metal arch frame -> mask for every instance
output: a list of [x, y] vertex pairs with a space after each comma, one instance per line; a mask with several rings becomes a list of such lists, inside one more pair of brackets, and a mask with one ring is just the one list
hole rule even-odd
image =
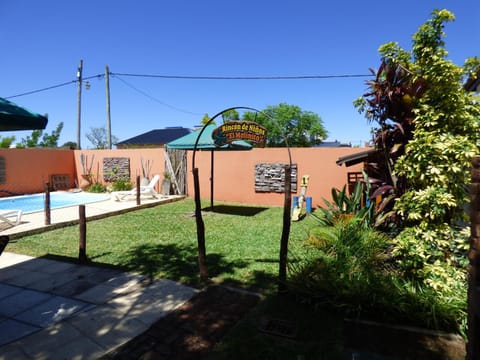
[[[253, 111], [256, 113], [262, 113], [269, 117], [269, 115], [255, 108], [243, 106], [236, 106], [222, 110], [216, 114], [206, 122], [200, 131], [195, 142], [192, 158], [192, 169], [194, 181], [195, 214], [197, 229], [198, 259], [201, 281], [207, 281], [208, 277], [208, 269], [206, 261], [205, 236], [205, 227], [202, 216], [201, 209], [200, 188], [198, 170], [195, 163], [197, 147], [200, 139], [206, 127], [210, 124], [219, 116], [228, 111], [240, 109]], [[284, 139], [287, 148], [289, 160], [289, 164], [285, 169], [285, 193], [283, 219], [283, 224], [280, 248], [279, 265], [279, 274], [278, 291], [281, 293], [286, 291], [286, 273], [288, 249], [288, 245], [291, 217], [290, 211], [291, 205], [291, 174], [292, 160], [290, 148], [288, 142], [287, 136], [284, 135]]]

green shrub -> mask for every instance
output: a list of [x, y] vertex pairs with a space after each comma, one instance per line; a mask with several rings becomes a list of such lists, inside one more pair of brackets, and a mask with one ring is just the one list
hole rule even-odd
[[88, 192], [97, 193], [101, 193], [106, 192], [106, 187], [103, 185], [99, 183], [95, 183], [95, 184], [90, 185], [87, 190]]
[[370, 227], [363, 225], [357, 218], [339, 220], [334, 226], [319, 226], [311, 231], [308, 243], [311, 248], [307, 256], [290, 262], [289, 267], [289, 288], [305, 300], [318, 303], [327, 303], [340, 308], [345, 312], [346, 316], [367, 318], [380, 321], [427, 327], [433, 329], [458, 332], [465, 335], [466, 313], [466, 275], [453, 266], [447, 267], [442, 262], [423, 269], [424, 281], [404, 277], [402, 272], [398, 271], [390, 255], [391, 241], [387, 236]]
[[112, 183], [112, 190], [115, 191], [123, 191], [130, 190], [132, 189], [132, 185], [129, 179], [118, 179]]

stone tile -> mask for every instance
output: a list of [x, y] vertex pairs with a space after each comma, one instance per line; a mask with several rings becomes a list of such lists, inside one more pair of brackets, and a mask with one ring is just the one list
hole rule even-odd
[[29, 258], [31, 259], [16, 264], [15, 266], [22, 269], [29, 271], [37, 270], [41, 269], [46, 266], [48, 266], [55, 261], [51, 260], [42, 258]]
[[10, 296], [0, 300], [0, 314], [5, 316], [12, 317], [27, 310], [48, 300], [51, 296], [47, 294], [32, 290], [22, 289], [21, 291], [17, 292]]
[[2, 346], [0, 354], [0, 360], [9, 360], [13, 359], [18, 360], [31, 360], [31, 358], [25, 354], [20, 346], [19, 346], [15, 343], [7, 345], [3, 346]]
[[15, 279], [22, 279], [23, 274], [29, 274], [30, 272], [14, 267], [7, 267], [9, 268], [5, 268], [0, 271], [0, 281], [7, 283], [15, 284]]
[[18, 276], [13, 277], [5, 281], [17, 286], [24, 287], [36, 290], [35, 285], [36, 284], [46, 281], [52, 277], [53, 275], [40, 272], [29, 270], [24, 270], [19, 268], [19, 270], [23, 272]]
[[18, 265], [26, 261], [28, 261], [35, 258], [26, 255], [16, 254], [7, 252], [3, 252], [0, 258], [0, 269], [4, 269], [13, 266]]
[[75, 269], [76, 265], [72, 263], [61, 262], [53, 260], [49, 260], [49, 261], [44, 263], [44, 264], [40, 267], [35, 270], [51, 274], [56, 274], [65, 272], [69, 270]]
[[49, 292], [55, 288], [66, 284], [72, 280], [71, 275], [67, 273], [60, 273], [55, 275], [43, 273], [46, 276], [42, 278], [44, 279], [38, 281], [34, 283], [29, 284], [29, 287], [36, 289], [34, 290]]
[[22, 288], [16, 286], [4, 284], [0, 283], [0, 299], [10, 296], [22, 290]]
[[88, 309], [92, 307], [92, 305], [87, 303], [59, 296], [55, 296], [37, 305], [31, 307], [27, 310], [15, 316], [16, 319], [22, 321], [41, 327], [46, 327], [61, 321], [77, 313]]
[[79, 330], [84, 334], [106, 349], [111, 349], [120, 345], [147, 330], [147, 326], [143, 323], [139, 321], [133, 316], [116, 308], [107, 306], [99, 306], [94, 309], [82, 313], [65, 321]]
[[40, 330], [42, 328], [20, 322], [13, 319], [7, 319], [0, 322], [0, 329], [1, 327], [0, 336], [0, 347], [14, 341], [31, 334]]
[[57, 346], [49, 355], [47, 359], [50, 360], [79, 359], [98, 359], [105, 353], [105, 349], [100, 346], [95, 342], [87, 338], [79, 337], [68, 343], [61, 346]]
[[[57, 351], [57, 348], [62, 348], [75, 341], [78, 339], [84, 339], [86, 336], [65, 321], [41, 330], [31, 336], [21, 339], [17, 344], [24, 349], [25, 353], [33, 359], [51, 359]], [[71, 359], [66, 357], [65, 359]]]
[[97, 284], [88, 279], [75, 279], [77, 280], [70, 281], [54, 288], [51, 291], [51, 293], [57, 295], [67, 297], [77, 298], [76, 296], [94, 287], [98, 285]]

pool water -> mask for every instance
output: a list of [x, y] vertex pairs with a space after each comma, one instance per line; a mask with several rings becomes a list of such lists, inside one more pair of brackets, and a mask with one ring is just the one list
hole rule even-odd
[[[105, 194], [78, 192], [50, 192], [50, 208], [53, 209], [78, 205], [101, 201], [109, 199], [109, 195]], [[41, 194], [36, 194], [17, 196], [12, 197], [0, 198], [0, 210], [21, 210], [25, 213], [31, 213], [41, 211], [43, 211], [45, 206], [45, 193], [39, 193]]]

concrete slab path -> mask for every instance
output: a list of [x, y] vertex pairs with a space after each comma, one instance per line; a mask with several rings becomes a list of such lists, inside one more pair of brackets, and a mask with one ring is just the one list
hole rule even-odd
[[199, 291], [166, 279], [151, 282], [142, 275], [123, 272], [113, 269], [74, 264], [5, 252], [0, 257], [0, 359], [97, 359], [145, 331], [158, 320], [193, 297]]

